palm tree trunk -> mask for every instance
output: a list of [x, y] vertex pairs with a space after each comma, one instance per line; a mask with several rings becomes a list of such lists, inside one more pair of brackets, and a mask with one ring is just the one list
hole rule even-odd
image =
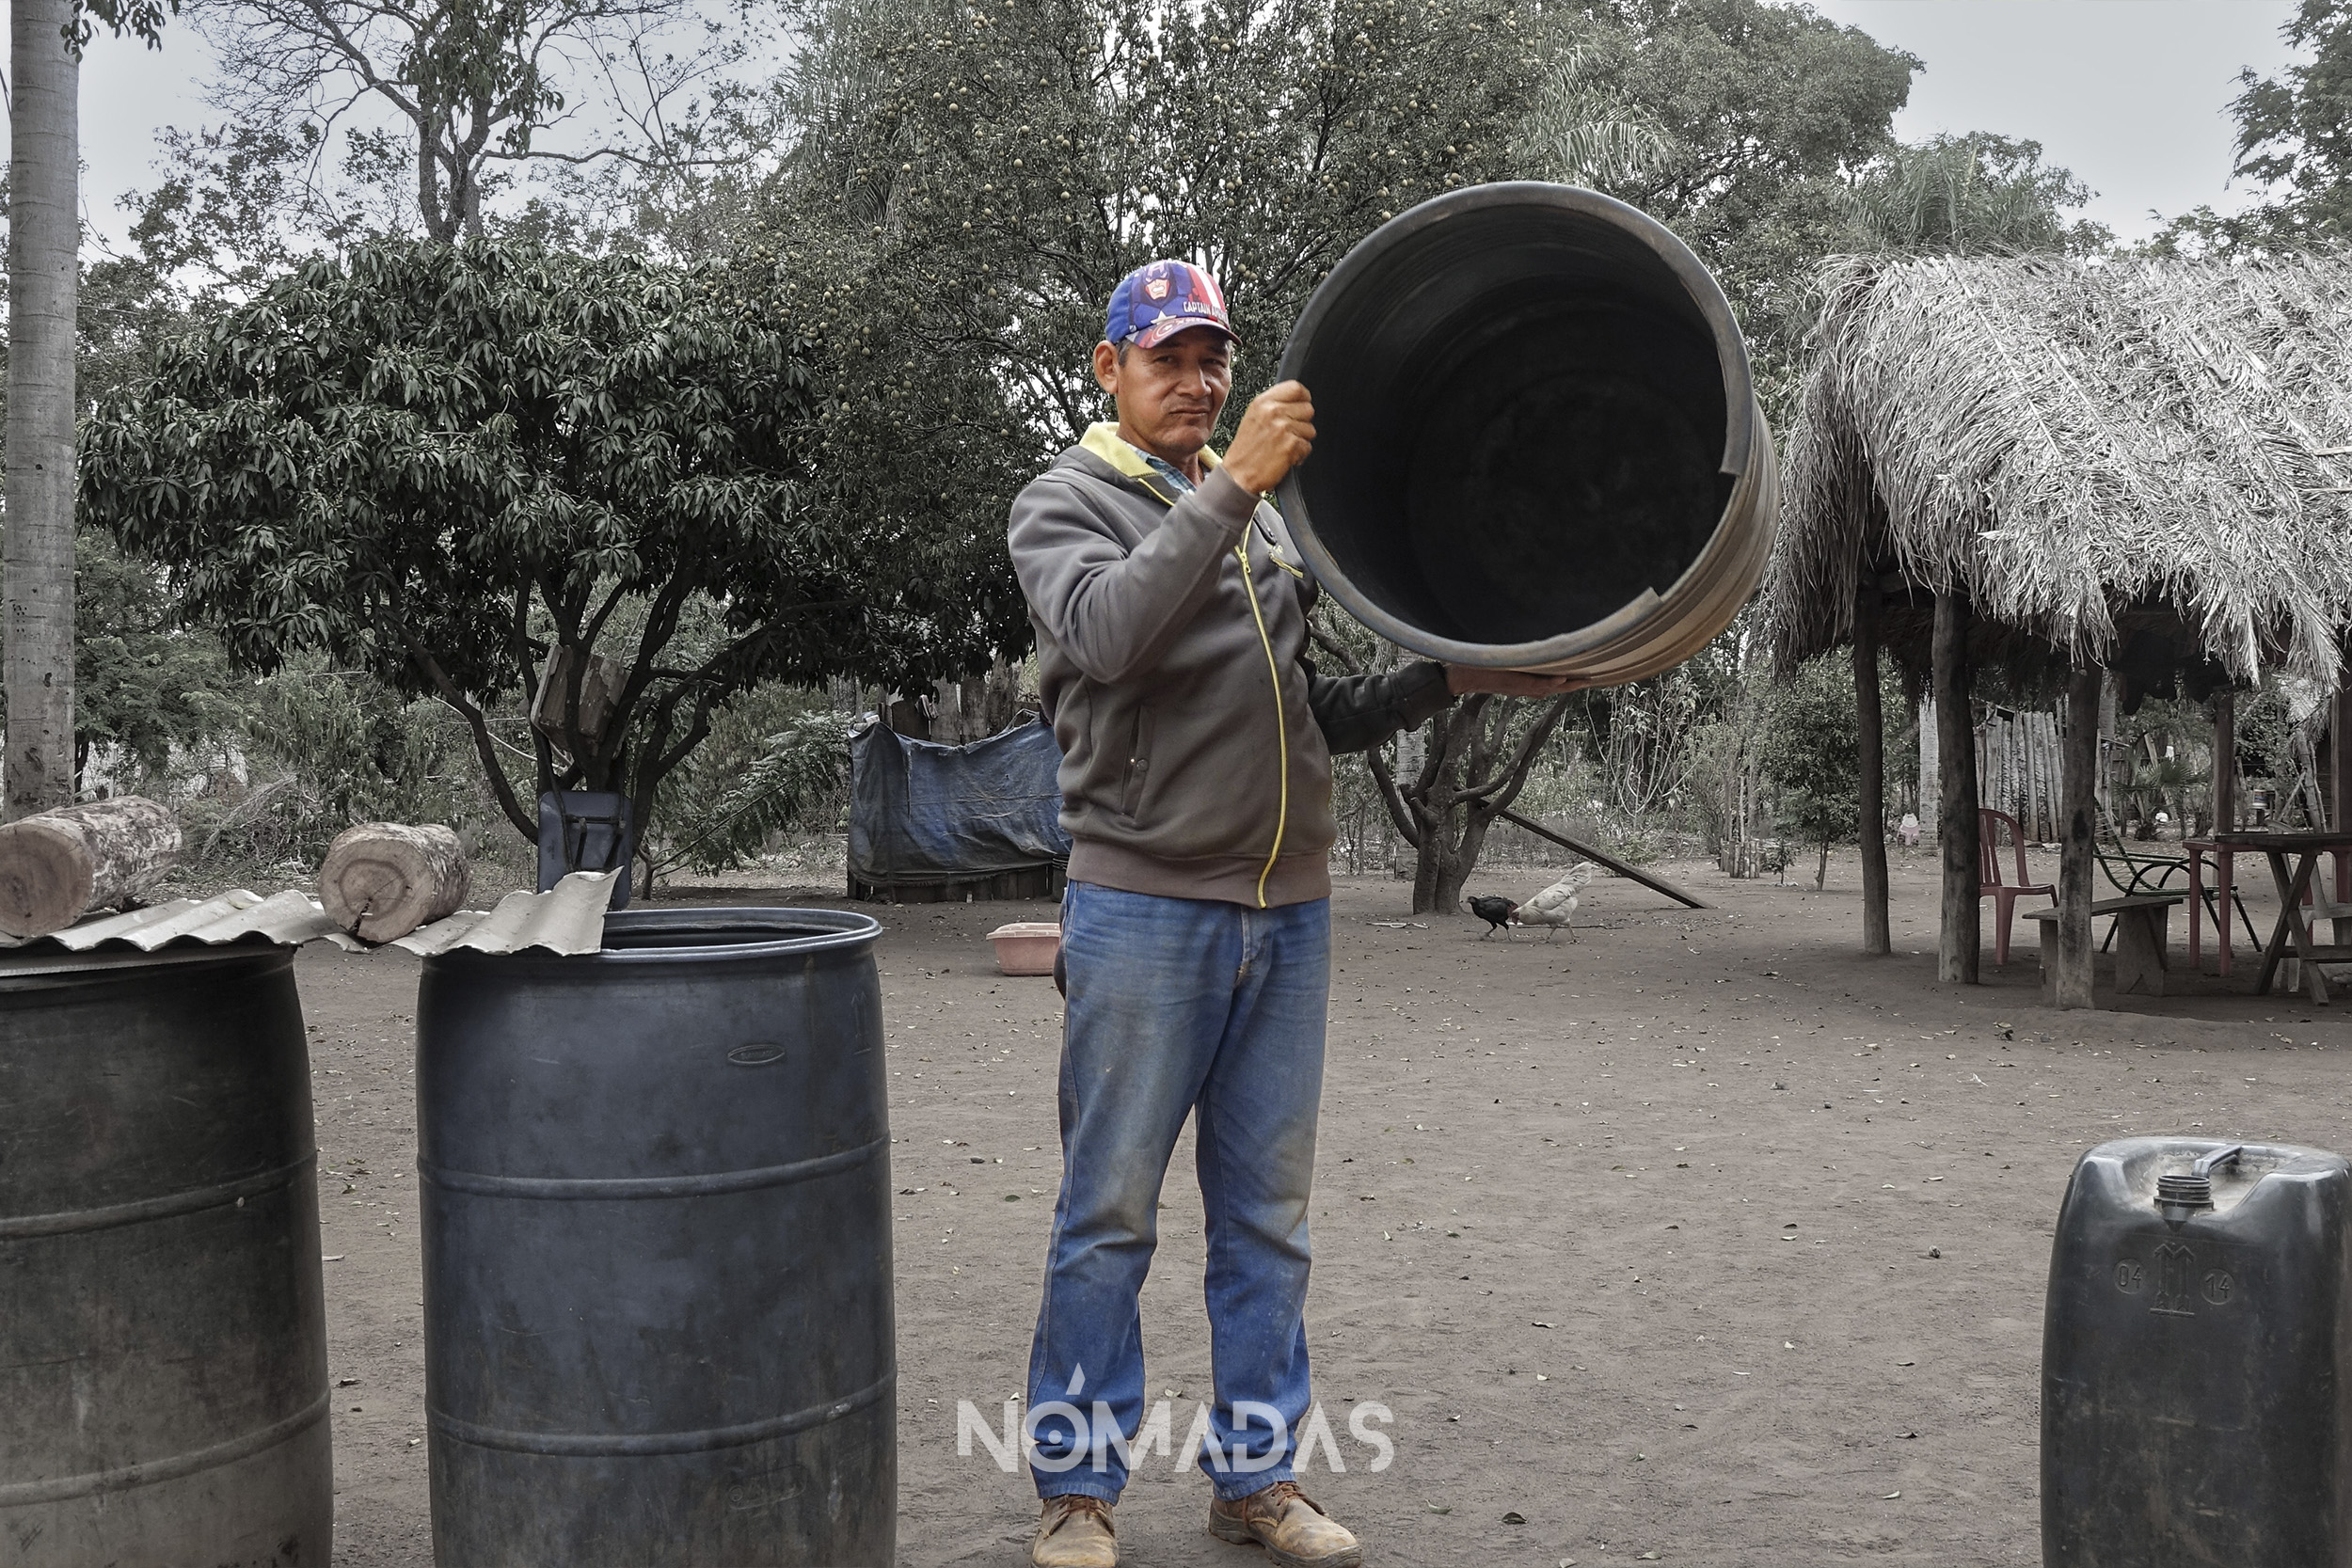
[[73, 663], [74, 360], [78, 263], [78, 64], [62, 37], [71, 11], [67, 0], [15, 0], [11, 8], [12, 95], [6, 442], [6, 538], [0, 553], [0, 675], [6, 689], [5, 819], [72, 802], [74, 793]]

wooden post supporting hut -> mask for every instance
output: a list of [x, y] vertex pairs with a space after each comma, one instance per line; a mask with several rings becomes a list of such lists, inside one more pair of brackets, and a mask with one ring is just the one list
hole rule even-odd
[[2087, 1007], [2094, 1006], [2092, 919], [2091, 907], [2095, 897], [2097, 814], [2096, 792], [2100, 705], [2106, 672], [2094, 664], [2074, 668], [2067, 687], [2061, 769], [2061, 790], [2064, 829], [2058, 892], [2058, 920], [2050, 977], [2053, 999], [2059, 1007]]
[[1950, 983], [1977, 984], [1980, 965], [1979, 804], [1968, 641], [1971, 616], [1968, 603], [1959, 592], [1936, 594], [1931, 648], [1933, 690], [1942, 768], [1939, 828], [1943, 871], [1938, 955], [1938, 978]]
[[1855, 594], [1852, 654], [1858, 728], [1858, 823], [1864, 913], [1863, 943], [1866, 954], [1883, 956], [1891, 952], [1888, 867], [1885, 836], [1883, 715], [1882, 711], [1877, 622], [1880, 591], [1874, 577], [1866, 574]]

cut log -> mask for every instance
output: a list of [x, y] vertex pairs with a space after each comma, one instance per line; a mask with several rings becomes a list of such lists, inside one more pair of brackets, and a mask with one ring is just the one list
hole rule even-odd
[[135, 907], [180, 856], [183, 842], [179, 826], [170, 809], [149, 799], [126, 796], [42, 812], [0, 827], [0, 933], [24, 939], [69, 927], [91, 909]]
[[378, 822], [354, 826], [334, 839], [318, 874], [321, 903], [331, 920], [366, 942], [381, 943], [405, 937], [422, 926], [455, 912], [469, 892], [469, 866], [455, 832], [445, 826]]

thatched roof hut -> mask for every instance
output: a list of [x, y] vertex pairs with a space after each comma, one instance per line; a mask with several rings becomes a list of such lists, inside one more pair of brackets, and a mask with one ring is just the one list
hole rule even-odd
[[[1784, 667], [1841, 644], [1851, 633], [1855, 585], [1867, 568], [1930, 591], [1965, 593], [1996, 657], [2039, 657], [2043, 649], [2110, 665], [2135, 632], [2159, 635], [2181, 662], [2213, 661], [2241, 682], [2278, 667], [2335, 686], [2341, 636], [2352, 613], [2352, 256], [2238, 266], [2170, 261], [2092, 262], [2035, 258], [1836, 261], [1825, 276], [1818, 347], [1790, 443], [1779, 547], [1771, 580], [1774, 652]], [[1928, 668], [1925, 624], [1890, 606], [1885, 642], [1916, 673]]]
[[[2051, 257], [1839, 260], [1826, 269], [1817, 344], [1789, 447], [1779, 542], [1768, 583], [1772, 647], [1783, 669], [1845, 644], [1854, 646], [1867, 757], [1876, 750], [1875, 653], [1882, 646], [1935, 692], [1944, 776], [1945, 977], [1977, 977], [1977, 793], [1968, 720], [1971, 664], [1999, 667], [2017, 687], [2067, 689], [2067, 792], [2075, 808], [2061, 873], [2057, 995], [2064, 1005], [2090, 998], [2090, 806], [2098, 690], [2112, 667], [2127, 691], [2216, 692], [2217, 722], [2229, 726], [2230, 687], [2279, 669], [2339, 690], [2352, 610], [2352, 255], [2244, 264], [2152, 261], [2096, 263]], [[1865, 800], [1866, 946], [1885, 952], [1885, 883], [1874, 800]], [[2339, 811], [2352, 803], [2352, 746], [2338, 746]], [[2339, 695], [2337, 733], [2352, 732], [2352, 711]], [[1867, 763], [1865, 794], [1876, 795], [1875, 762]]]

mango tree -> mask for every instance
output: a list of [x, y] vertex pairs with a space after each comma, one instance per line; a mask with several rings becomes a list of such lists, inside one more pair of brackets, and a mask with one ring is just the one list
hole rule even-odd
[[678, 268], [630, 258], [583, 260], [485, 243], [388, 242], [302, 265], [248, 302], [163, 347], [151, 376], [103, 402], [82, 435], [82, 498], [87, 515], [167, 568], [187, 610], [219, 630], [233, 660], [264, 673], [311, 648], [463, 715], [492, 794], [521, 834], [535, 837], [534, 793], [557, 787], [621, 790], [645, 824], [658, 784], [690, 754], [729, 697], [762, 680], [815, 682], [836, 674], [901, 685], [970, 668], [1026, 633], [997, 536], [946, 525], [898, 489], [829, 464], [816, 433], [841, 381], [828, 343], [723, 267]]

